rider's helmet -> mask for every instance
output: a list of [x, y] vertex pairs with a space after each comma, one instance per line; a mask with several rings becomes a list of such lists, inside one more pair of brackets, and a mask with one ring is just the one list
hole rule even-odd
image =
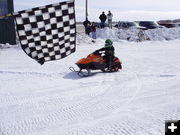
[[112, 46], [113, 44], [112, 40], [108, 39], [106, 39], [105, 44], [105, 46]]

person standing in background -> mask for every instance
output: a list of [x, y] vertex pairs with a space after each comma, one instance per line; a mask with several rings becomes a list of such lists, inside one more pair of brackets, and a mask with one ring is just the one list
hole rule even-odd
[[113, 15], [110, 10], [107, 15], [108, 25], [108, 27], [112, 29], [112, 21]]
[[90, 27], [91, 23], [88, 19], [87, 17], [86, 19], [83, 23], [83, 24], [85, 28], [85, 32], [88, 36], [91, 31], [91, 28]]
[[104, 10], [101, 15], [100, 14], [99, 18], [101, 22], [101, 28], [104, 28], [105, 26], [105, 22], [107, 18], [107, 17], [104, 12]]
[[96, 24], [93, 22], [92, 21], [91, 30], [92, 38], [95, 39], [96, 39]]

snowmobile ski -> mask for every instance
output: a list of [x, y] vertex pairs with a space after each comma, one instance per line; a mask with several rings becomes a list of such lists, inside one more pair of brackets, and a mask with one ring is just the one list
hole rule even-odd
[[89, 70], [86, 71], [88, 72], [83, 72], [82, 69], [78, 71], [77, 69], [76, 71], [74, 67], [69, 67], [69, 68], [72, 72], [76, 72], [78, 75], [78, 76], [82, 77], [86, 77], [91, 76], [91, 71]]

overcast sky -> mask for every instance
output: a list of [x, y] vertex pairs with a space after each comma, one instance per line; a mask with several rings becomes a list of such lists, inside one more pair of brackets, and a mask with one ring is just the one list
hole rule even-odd
[[[142, 20], [151, 20], [172, 19], [180, 19], [180, 0], [88, 0], [88, 4], [89, 20], [94, 21], [99, 21], [99, 16], [104, 10], [106, 14], [110, 9], [114, 16], [113, 19], [115, 21], [125, 20], [127, 21]], [[17, 11], [45, 5], [60, 2], [65, 0], [14, 0], [15, 11]], [[85, 17], [85, 1], [87, 0], [75, 0], [76, 10], [76, 17], [77, 21], [83, 21]]]

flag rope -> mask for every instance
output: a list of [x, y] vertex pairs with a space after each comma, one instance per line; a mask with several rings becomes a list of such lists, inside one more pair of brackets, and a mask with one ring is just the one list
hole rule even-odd
[[7, 14], [2, 16], [0, 16], [0, 19], [4, 19], [4, 18], [12, 16], [12, 14], [10, 13]]

